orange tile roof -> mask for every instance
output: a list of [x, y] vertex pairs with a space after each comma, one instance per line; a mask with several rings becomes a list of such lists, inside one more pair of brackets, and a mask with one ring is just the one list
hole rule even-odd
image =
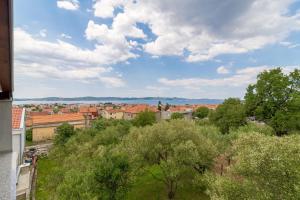
[[169, 109], [169, 111], [174, 112], [178, 112], [191, 110], [191, 106], [171, 106]]
[[26, 127], [31, 127], [32, 125], [32, 119], [31, 118], [27, 118], [25, 123], [26, 125]]
[[97, 108], [95, 107], [88, 107], [82, 106], [79, 108], [79, 112], [82, 113], [88, 113], [97, 112]]
[[194, 105], [194, 109], [196, 109], [200, 107], [206, 107], [210, 109], [215, 109], [220, 105], [218, 104], [197, 104], [199, 105]]
[[154, 112], [157, 112], [158, 111], [157, 108], [152, 106], [146, 105], [140, 104], [142, 105], [138, 105], [127, 107], [126, 107], [124, 112], [129, 113], [139, 113], [144, 111], [147, 110]]
[[65, 113], [70, 113], [71, 112], [69, 108], [62, 108], [60, 111], [60, 112]]
[[89, 110], [89, 112], [98, 112], [96, 107], [90, 107]]
[[32, 123], [33, 127], [35, 125], [47, 124], [56, 123], [68, 122], [79, 121], [84, 121], [85, 119], [83, 115], [79, 113], [70, 113], [66, 114], [57, 114], [45, 116], [33, 116], [32, 119]]
[[21, 108], [12, 108], [12, 128], [15, 129], [20, 129], [22, 118], [23, 109]]
[[49, 112], [45, 111], [41, 111], [43, 112], [29, 112], [28, 115], [31, 116], [38, 116], [45, 115], [49, 115]]

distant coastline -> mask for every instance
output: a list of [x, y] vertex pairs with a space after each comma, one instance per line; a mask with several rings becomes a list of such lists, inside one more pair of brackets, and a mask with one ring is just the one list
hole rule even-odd
[[221, 99], [206, 99], [208, 98], [198, 99], [181, 98], [175, 97], [140, 97], [142, 98], [134, 97], [94, 97], [88, 96], [86, 97], [75, 97], [71, 98], [59, 97], [32, 98], [18, 98], [14, 99], [14, 104], [36, 104], [41, 103], [39, 104], [56, 103], [67, 103], [65, 104], [80, 103], [84, 104], [93, 103], [114, 103], [119, 104], [117, 103], [136, 104], [144, 104], [155, 105], [160, 101], [163, 103], [168, 103], [172, 105], [196, 104], [219, 104], [223, 102], [223, 100]]

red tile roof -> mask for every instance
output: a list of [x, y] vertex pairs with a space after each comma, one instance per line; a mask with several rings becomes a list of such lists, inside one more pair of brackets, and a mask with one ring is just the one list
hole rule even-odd
[[158, 111], [157, 108], [152, 106], [146, 105], [140, 104], [142, 105], [138, 105], [127, 107], [126, 107], [124, 112], [129, 113], [139, 113], [147, 110], [149, 111], [156, 112]]
[[32, 119], [32, 124], [33, 126], [36, 125], [48, 124], [55, 123], [72, 122], [77, 121], [84, 121], [85, 119], [83, 115], [79, 113], [71, 113], [67, 114], [58, 114], [43, 116], [33, 116]]
[[21, 127], [20, 128], [22, 120], [23, 109], [21, 108], [12, 108], [12, 128], [15, 129], [20, 129]]
[[42, 116], [46, 115], [49, 115], [49, 112], [45, 111], [41, 111], [43, 112], [29, 112], [28, 115], [31, 116], [39, 116], [44, 115]]
[[82, 106], [79, 108], [79, 112], [82, 113], [96, 113], [97, 112], [97, 108], [95, 107], [88, 107]]

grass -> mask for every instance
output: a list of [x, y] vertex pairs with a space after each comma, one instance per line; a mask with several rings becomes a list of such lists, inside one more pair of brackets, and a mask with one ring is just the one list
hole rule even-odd
[[37, 175], [36, 194], [36, 199], [39, 200], [50, 200], [52, 196], [52, 191], [48, 184], [49, 179], [49, 175], [52, 173], [56, 173], [54, 172], [54, 168], [56, 167], [56, 165], [55, 161], [48, 159], [50, 158], [45, 157], [44, 158], [40, 158], [38, 159], [37, 170]]
[[[157, 180], [149, 173], [140, 176], [136, 181], [130, 191], [127, 197], [127, 200], [141, 200], [139, 199], [148, 200], [163, 200], [167, 199], [167, 193], [165, 187], [163, 183]], [[38, 168], [36, 191], [36, 200], [51, 200], [55, 191], [49, 185], [49, 181], [50, 174], [55, 173], [55, 169], [57, 165], [55, 161], [46, 157], [42, 158], [39, 158], [38, 163], [37, 170]], [[190, 186], [190, 184], [183, 184], [183, 186], [179, 187], [176, 193], [175, 199], [186, 200], [209, 200], [209, 197], [203, 193]], [[151, 171], [155, 174], [159, 174], [159, 168], [152, 168]]]
[[[129, 200], [137, 200], [141, 199], [146, 200], [163, 200], [167, 199], [167, 192], [164, 184], [156, 179], [149, 173], [144, 175], [143, 175], [138, 178], [130, 191], [127, 198]], [[179, 187], [176, 193], [175, 198], [175, 199], [186, 200], [209, 200], [209, 197], [205, 194], [203, 192], [199, 191], [191, 186], [191, 185], [187, 183]], [[159, 174], [159, 169], [157, 168], [152, 168], [151, 170], [155, 175]]]

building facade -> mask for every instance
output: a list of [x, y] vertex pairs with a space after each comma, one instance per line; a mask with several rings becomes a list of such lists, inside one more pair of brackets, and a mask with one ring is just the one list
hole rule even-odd
[[63, 124], [64, 123], [68, 123], [74, 126], [74, 128], [85, 128], [87, 125], [86, 119], [82, 114], [78, 113], [72, 113], [70, 114], [57, 114], [45, 116], [32, 117], [32, 140], [35, 141], [41, 141], [50, 140], [54, 138], [55, 136], [57, 127]]

